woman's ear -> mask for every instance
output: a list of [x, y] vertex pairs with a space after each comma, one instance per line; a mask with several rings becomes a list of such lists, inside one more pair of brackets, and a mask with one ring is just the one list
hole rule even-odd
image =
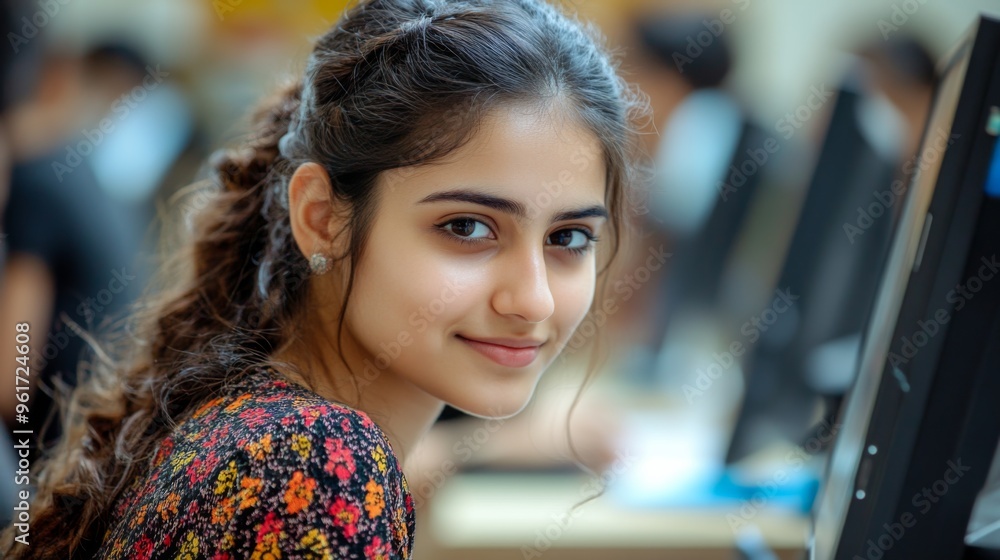
[[347, 224], [344, 218], [347, 214], [337, 207], [330, 179], [324, 167], [314, 162], [308, 162], [299, 166], [292, 175], [289, 184], [289, 216], [293, 236], [299, 249], [307, 260], [316, 252], [321, 253], [329, 258], [333, 255], [342, 255], [344, 250], [342, 233]]

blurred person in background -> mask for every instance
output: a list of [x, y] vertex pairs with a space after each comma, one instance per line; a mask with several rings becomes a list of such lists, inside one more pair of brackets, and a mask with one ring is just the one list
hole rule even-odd
[[[134, 101], [125, 98], [144, 78], [138, 71], [137, 55], [125, 48], [100, 48], [82, 55], [60, 50], [51, 45], [44, 48], [35, 89], [28, 98], [11, 109], [9, 125], [13, 161], [10, 198], [3, 217], [9, 256], [0, 285], [0, 335], [13, 339], [17, 324], [29, 324], [31, 343], [29, 414], [17, 415], [15, 393], [4, 391], [0, 411], [8, 429], [33, 429], [32, 460], [53, 445], [61, 436], [62, 426], [55, 404], [57, 392], [75, 386], [77, 367], [87, 343], [79, 328], [90, 331], [105, 327], [137, 296], [145, 279], [137, 259], [142, 232], [135, 218], [100, 186], [91, 168], [91, 158], [109, 134], [115, 133], [103, 116]], [[13, 363], [12, 347], [0, 349], [1, 363]], [[117, 72], [108, 70], [117, 63]]]
[[[12, 49], [0, 49], [0, 279], [4, 276], [7, 263], [7, 229], [4, 223], [4, 209], [10, 196], [11, 149], [12, 140], [8, 124], [11, 106], [21, 101], [26, 88], [30, 88], [34, 82], [34, 66], [37, 60], [36, 50], [29, 45], [16, 51]], [[14, 507], [17, 503], [17, 489], [11, 476], [5, 476], [0, 485], [0, 526], [5, 526], [13, 520]], [[0, 419], [6, 429], [0, 431], [0, 471], [13, 474], [17, 469], [18, 457], [5, 420]], [[26, 2], [0, 2], [0, 28], [11, 29], [17, 25], [25, 13]], [[0, 392], [13, 394], [15, 390], [13, 375], [3, 375], [3, 382], [7, 384]], [[14, 371], [17, 365], [12, 356], [0, 367], [0, 371]], [[9, 346], [14, 346], [12, 338]]]
[[182, 159], [191, 152], [202, 155], [197, 136], [199, 130], [186, 92], [173, 82], [178, 69], [148, 62], [136, 49], [121, 41], [105, 40], [89, 50], [83, 59], [87, 87], [95, 92], [97, 100], [111, 100], [103, 107], [94, 108], [105, 128], [91, 135], [97, 139], [92, 154], [87, 157], [96, 181], [132, 223], [129, 227], [137, 231], [149, 225], [155, 216], [154, 195], [165, 188], [168, 180], [180, 173], [190, 173], [190, 164]]
[[[650, 189], [650, 220], [677, 239], [693, 236], [705, 221], [719, 196], [717, 184], [722, 178], [735, 152], [746, 115], [738, 101], [724, 86], [733, 64], [732, 48], [726, 32], [714, 37], [706, 47], [694, 39], [709, 32], [704, 22], [718, 17], [709, 14], [668, 12], [664, 14], [649, 15], [636, 20], [633, 29], [636, 42], [636, 58], [652, 87], [643, 89], [658, 97], [656, 119], [659, 128], [654, 147], [655, 174]], [[699, 50], [692, 50], [693, 43]]]
[[[651, 97], [657, 131], [646, 138], [654, 162], [647, 186], [648, 211], [643, 226], [647, 231], [641, 248], [631, 248], [636, 259], [631, 270], [641, 270], [650, 251], [662, 246], [671, 256], [629, 300], [620, 339], [627, 345], [625, 367], [641, 386], [658, 383], [685, 367], [681, 363], [702, 358], [696, 355], [704, 334], [717, 327], [711, 325], [725, 270], [742, 233], [764, 171], [749, 174], [738, 183], [733, 178], [751, 150], [760, 149], [766, 134], [726, 85], [734, 63], [729, 30], [718, 14], [670, 10], [638, 13], [633, 19], [629, 39], [631, 69], [641, 76], [640, 85]], [[680, 348], [682, 356], [665, 360], [668, 336], [688, 337], [671, 347]], [[686, 328], [670, 330], [669, 325], [681, 315]], [[774, 173], [781, 164], [768, 163], [767, 173]], [[738, 185], [725, 191], [722, 185]]]
[[[2, 290], [9, 257], [8, 228], [4, 220], [11, 193], [11, 177], [16, 139], [11, 126], [14, 109], [28, 98], [36, 86], [41, 63], [41, 41], [29, 41], [0, 50], [0, 290]], [[0, 526], [5, 526], [13, 520], [14, 508], [18, 501], [17, 493], [18, 489], [14, 482], [19, 458], [18, 453], [10, 436], [10, 430], [24, 427], [11, 425], [5, 414], [0, 421], [6, 428], [0, 431], [0, 470], [8, 480], [7, 484], [0, 485]], [[12, 0], [0, 3], [0, 29], [19, 29], [35, 7], [32, 2]], [[15, 359], [13, 338], [9, 338], [12, 342], [0, 351], [0, 356], [4, 361], [0, 369], [12, 372], [3, 376], [5, 399], [16, 394], [16, 367], [20, 365]], [[7, 303], [0, 301], [0, 306]], [[7, 336], [7, 331], [0, 328]]]

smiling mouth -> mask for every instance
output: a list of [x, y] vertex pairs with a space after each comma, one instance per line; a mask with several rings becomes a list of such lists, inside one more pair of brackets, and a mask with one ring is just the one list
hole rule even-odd
[[456, 334], [457, 338], [482, 355], [503, 366], [518, 368], [525, 367], [534, 362], [538, 355], [541, 347], [544, 343], [538, 345], [521, 348], [517, 348], [470, 339]]

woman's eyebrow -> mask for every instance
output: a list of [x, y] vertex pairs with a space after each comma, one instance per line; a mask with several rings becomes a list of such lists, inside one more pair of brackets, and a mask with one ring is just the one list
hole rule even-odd
[[[445, 201], [451, 201], [466, 202], [485, 206], [512, 216], [519, 222], [524, 223], [527, 219], [527, 209], [521, 202], [480, 192], [464, 189], [455, 189], [431, 194], [419, 200], [417, 204]], [[594, 205], [583, 208], [563, 210], [554, 216], [553, 222], [593, 217], [608, 218], [608, 210], [602, 205]]]

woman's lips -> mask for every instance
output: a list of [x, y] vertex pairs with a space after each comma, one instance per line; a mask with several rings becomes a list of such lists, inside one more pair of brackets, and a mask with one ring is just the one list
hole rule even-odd
[[530, 365], [536, 358], [539, 352], [540, 346], [535, 346], [523, 348], [516, 348], [483, 342], [466, 338], [460, 335], [455, 335], [462, 341], [478, 352], [501, 365], [509, 367], [524, 367]]

